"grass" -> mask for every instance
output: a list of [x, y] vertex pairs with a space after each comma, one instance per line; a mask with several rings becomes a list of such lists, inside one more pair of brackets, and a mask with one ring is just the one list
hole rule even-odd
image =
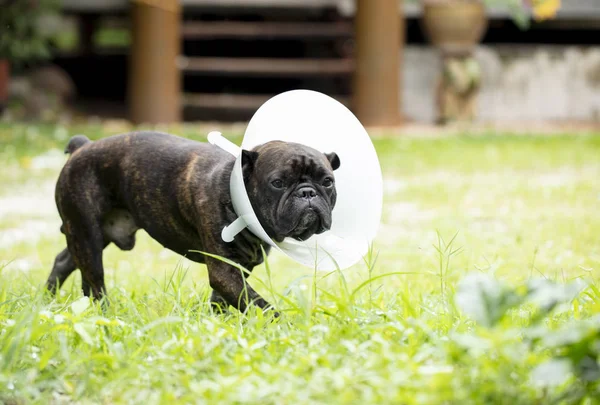
[[[81, 297], [79, 273], [70, 278], [55, 301], [40, 293], [56, 253], [65, 246], [53, 202], [52, 187], [64, 158], [59, 152], [71, 134], [84, 133], [95, 139], [121, 130], [94, 125], [68, 128], [1, 124], [0, 129], [0, 183], [0, 403], [262, 403], [285, 404], [311, 403], [492, 404], [597, 403], [595, 387], [579, 368], [600, 340], [594, 340], [600, 305], [598, 236], [600, 232], [600, 136], [591, 135], [531, 136], [502, 135], [375, 139], [385, 179], [384, 215], [379, 236], [365, 262], [343, 272], [316, 274], [275, 253], [251, 275], [250, 283], [285, 314], [275, 323], [257, 309], [245, 314], [212, 315], [207, 304], [209, 292], [205, 268], [167, 251], [140, 231], [136, 248], [128, 253], [109, 246], [105, 254], [106, 278], [112, 305], [105, 311]], [[206, 136], [193, 126], [167, 129], [201, 140]], [[537, 279], [558, 282], [541, 287], [530, 284]], [[568, 369], [562, 359], [576, 359]], [[565, 330], [578, 338], [566, 340]], [[577, 292], [569, 295], [576, 280]]]

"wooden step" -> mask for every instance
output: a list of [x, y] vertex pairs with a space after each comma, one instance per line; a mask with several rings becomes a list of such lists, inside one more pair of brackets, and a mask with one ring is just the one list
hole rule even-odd
[[252, 76], [301, 76], [348, 75], [354, 71], [354, 60], [349, 58], [329, 59], [317, 59], [309, 58], [295, 59], [261, 58], [238, 58], [216, 57], [180, 57], [179, 66], [184, 73], [193, 74]]
[[[237, 94], [219, 93], [185, 93], [183, 96], [183, 107], [193, 108], [243, 110], [256, 110], [274, 95]], [[332, 96], [336, 99], [348, 107], [350, 102], [349, 98], [342, 96]]]
[[353, 36], [353, 28], [351, 23], [342, 21], [326, 23], [286, 22], [244, 22], [222, 21], [188, 21], [182, 23], [181, 34], [184, 39], [227, 39], [231, 38], [238, 39], [289, 39], [293, 38], [302, 39], [312, 39], [317, 38], [321, 39], [342, 38], [348, 38]]

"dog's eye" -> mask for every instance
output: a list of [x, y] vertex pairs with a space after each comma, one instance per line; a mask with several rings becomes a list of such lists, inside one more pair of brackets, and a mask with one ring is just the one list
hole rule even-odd
[[327, 177], [322, 183], [324, 187], [329, 188], [333, 186], [333, 179]]
[[277, 179], [273, 181], [272, 180], [271, 184], [273, 187], [278, 189], [283, 188], [283, 181], [279, 179]]

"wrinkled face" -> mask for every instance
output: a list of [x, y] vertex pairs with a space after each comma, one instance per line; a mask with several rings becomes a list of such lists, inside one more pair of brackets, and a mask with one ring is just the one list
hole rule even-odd
[[242, 163], [245, 185], [253, 208], [261, 224], [269, 236], [280, 243], [287, 236], [303, 242], [313, 235], [322, 233], [330, 229], [332, 220], [332, 213], [336, 200], [335, 181], [333, 171], [340, 167], [340, 160], [335, 153], [323, 153], [300, 144], [274, 141], [259, 146], [250, 151], [243, 151]]

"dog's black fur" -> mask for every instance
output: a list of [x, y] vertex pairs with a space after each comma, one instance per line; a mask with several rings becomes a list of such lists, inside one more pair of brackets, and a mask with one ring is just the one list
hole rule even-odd
[[[164, 246], [196, 262], [206, 263], [213, 292], [211, 298], [213, 306], [222, 308], [231, 305], [243, 311], [252, 303], [265, 309], [271, 306], [243, 280], [247, 276], [231, 265], [194, 251], [203, 251], [232, 260], [250, 271], [263, 261], [262, 248], [268, 253], [270, 246], [245, 229], [229, 244], [221, 239], [221, 230], [237, 218], [232, 205], [229, 188], [234, 159], [230, 154], [215, 146], [167, 134], [152, 132], [138, 132], [114, 136], [93, 142], [81, 135], [72, 138], [64, 151], [71, 154], [58, 179], [55, 196], [58, 210], [63, 222], [61, 230], [66, 236], [67, 248], [58, 254], [46, 286], [53, 293], [75, 269], [81, 269], [83, 294], [99, 299], [105, 295], [104, 271], [102, 257], [103, 249], [112, 242], [124, 251], [134, 248], [136, 230], [142, 229]], [[324, 154], [302, 145], [282, 142], [269, 142], [250, 151], [243, 151], [243, 174], [249, 197], [261, 223], [271, 238], [280, 241], [287, 237], [304, 240], [331, 227], [331, 212], [337, 199], [332, 172], [341, 165], [336, 153]]]

